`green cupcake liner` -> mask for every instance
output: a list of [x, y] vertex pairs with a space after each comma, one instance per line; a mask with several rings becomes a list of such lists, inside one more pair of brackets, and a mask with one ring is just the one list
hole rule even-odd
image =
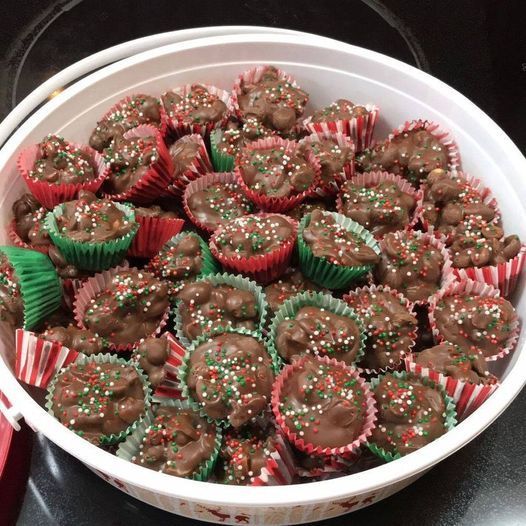
[[59, 372], [53, 379], [48, 387], [48, 392], [46, 396], [46, 402], [45, 406], [49, 414], [56, 418], [53, 411], [53, 395], [58, 378], [72, 367], [93, 362], [100, 363], [124, 364], [134, 367], [137, 371], [143, 385], [143, 389], [145, 397], [145, 414], [124, 430], [117, 434], [105, 435], [101, 435], [99, 439], [101, 445], [112, 445], [122, 441], [137, 428], [139, 424], [143, 421], [151, 406], [151, 395], [152, 393], [148, 379], [140, 367], [135, 363], [123, 359], [111, 354], [98, 354], [90, 356], [80, 355], [76, 361]]
[[[371, 270], [374, 265], [353, 266], [353, 267], [338, 265], [330, 262], [325, 258], [314, 256], [311, 249], [303, 240], [303, 232], [310, 222], [311, 214], [307, 214], [302, 219], [299, 225], [298, 234], [298, 250], [300, 267], [304, 275], [320, 286], [331, 289], [342, 289], [347, 288], [356, 280]], [[373, 249], [379, 255], [381, 252], [380, 247], [372, 234], [362, 226], [344, 215], [333, 212], [326, 212], [326, 214], [331, 214], [335, 219], [337, 224], [352, 232], [365, 241], [366, 245]]]
[[63, 204], [57, 205], [52, 211], [47, 214], [45, 221], [45, 226], [53, 242], [62, 253], [67, 262], [75, 266], [80, 269], [91, 271], [99, 271], [106, 270], [120, 263], [125, 257], [138, 230], [139, 225], [135, 220], [135, 213], [132, 207], [123, 203], [114, 203], [117, 208], [123, 212], [128, 220], [134, 223], [131, 231], [124, 236], [113, 240], [102, 242], [82, 242], [71, 239], [59, 232], [55, 218], [63, 212]]
[[269, 348], [265, 339], [261, 333], [241, 328], [234, 329], [226, 327], [227, 328], [218, 328], [207, 333], [194, 340], [188, 348], [180, 366], [178, 373], [179, 387], [183, 399], [187, 400], [190, 407], [196, 411], [209, 422], [214, 423], [219, 426], [229, 427], [227, 419], [214, 419], [209, 417], [206, 413], [205, 409], [195, 400], [192, 397], [186, 381], [188, 373], [189, 361], [191, 355], [195, 349], [212, 337], [219, 334], [227, 333], [236, 333], [254, 337], [264, 345], [272, 361], [272, 369], [275, 376], [277, 376], [284, 363], [274, 349]]
[[[443, 394], [446, 404], [446, 412], [444, 424], [447, 433], [457, 424], [457, 418], [456, 407], [453, 399], [447, 395], [443, 387], [428, 378], [422, 377], [417, 377], [417, 379], [427, 386], [436, 388]], [[374, 443], [369, 442], [367, 445], [368, 449], [374, 454], [386, 462], [390, 462], [402, 457], [401, 453], [388, 451]], [[385, 374], [371, 379], [369, 383], [372, 391], [377, 386], [385, 375]], [[387, 373], [401, 379], [406, 379], [410, 374], [406, 371], [394, 371], [396, 372]]]
[[[130, 462], [138, 454], [148, 427], [151, 426], [155, 418], [155, 411], [150, 407], [145, 417], [131, 434], [119, 445], [116, 456]], [[200, 465], [198, 471], [192, 474], [191, 480], [206, 481], [213, 472], [218, 458], [222, 442], [222, 427], [216, 426], [215, 448], [209, 459]], [[175, 399], [163, 399], [159, 405], [166, 407], [173, 407], [179, 409], [192, 409], [187, 401]]]
[[[333, 296], [319, 292], [308, 291], [299, 294], [285, 301], [277, 311], [269, 326], [267, 339], [268, 347], [272, 349], [275, 353], [279, 355], [275, 342], [278, 327], [281, 322], [288, 319], [294, 318], [297, 312], [304, 306], [313, 306], [325, 309], [335, 314], [352, 318], [356, 323], [360, 330], [360, 347], [352, 364], [358, 363], [363, 357], [365, 352], [367, 335], [362, 322], [355, 310], [350, 307], [345, 301], [333, 297]], [[339, 359], [337, 354], [325, 354], [330, 358]]]
[[17, 278], [24, 307], [24, 329], [31, 329], [37, 326], [49, 315], [58, 309], [61, 303], [62, 293], [61, 282], [51, 261], [47, 256], [38, 251], [16, 247], [6, 246], [1, 246], [0, 250], [6, 257], [13, 268]]
[[[207, 281], [214, 285], [228, 285], [240, 289], [249, 291], [255, 296], [260, 316], [260, 322], [256, 330], [261, 332], [266, 322], [267, 314], [267, 307], [268, 307], [263, 289], [254, 281], [240, 275], [234, 275], [226, 273], [219, 273], [215, 274], [209, 274], [194, 281]], [[188, 346], [192, 343], [183, 332], [182, 325], [182, 318], [180, 312], [182, 301], [178, 300], [174, 310], [174, 324], [177, 338], [184, 346]]]
[[220, 152], [218, 148], [218, 144], [222, 138], [223, 131], [219, 129], [215, 129], [210, 135], [210, 146], [211, 158], [214, 169], [217, 172], [231, 172], [234, 167], [234, 156], [228, 155]]

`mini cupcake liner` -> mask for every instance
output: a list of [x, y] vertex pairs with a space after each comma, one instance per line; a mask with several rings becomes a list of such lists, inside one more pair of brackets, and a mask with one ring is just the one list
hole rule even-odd
[[[132, 424], [126, 429], [118, 434], [102, 435], [99, 439], [101, 445], [111, 445], [116, 444], [122, 441], [137, 428], [144, 419], [149, 410], [151, 403], [151, 391], [149, 383], [141, 368], [131, 362], [110, 354], [97, 354], [89, 356], [79, 355], [75, 363], [80, 365], [92, 362], [99, 364], [107, 363], [128, 365], [135, 368], [142, 382], [145, 401], [145, 415], [141, 417]], [[62, 369], [49, 383], [45, 406], [49, 414], [56, 418], [53, 409], [53, 396], [57, 381], [59, 377], [71, 368], [74, 364], [69, 364], [66, 368]]]
[[[376, 186], [381, 183], [387, 181], [394, 183], [398, 186], [400, 190], [412, 196], [416, 202], [410, 222], [406, 225], [405, 230], [409, 230], [414, 228], [419, 220], [422, 208], [423, 196], [423, 191], [415, 189], [407, 180], [400, 176], [384, 171], [374, 171], [372, 172], [365, 172], [358, 174], [350, 179], [352, 184], [368, 187]], [[343, 208], [342, 191], [337, 195], [336, 206], [337, 212], [344, 215]]]
[[155, 391], [154, 398], [162, 400], [169, 398], [180, 399], [182, 396], [179, 387], [178, 371], [181, 365], [187, 349], [169, 332], [165, 332], [161, 337], [166, 338], [169, 345], [169, 356], [164, 366], [165, 378]]
[[77, 351], [68, 348], [59, 342], [46, 340], [40, 337], [35, 333], [21, 329], [17, 329], [15, 335], [16, 354], [15, 371], [16, 378], [27, 384], [42, 388], [47, 388], [50, 382], [61, 369], [76, 361], [79, 355]]
[[473, 383], [456, 379], [414, 362], [414, 356], [410, 354], [404, 358], [405, 370], [423, 378], [428, 378], [437, 384], [442, 386], [447, 394], [453, 399], [459, 420], [463, 420], [479, 407], [499, 386], [499, 383], [489, 384], [489, 385]]
[[356, 370], [335, 359], [331, 359], [326, 356], [315, 358], [321, 363], [336, 366], [345, 369], [351, 377], [357, 381], [365, 396], [366, 410], [365, 422], [360, 434], [353, 442], [344, 446], [331, 448], [327, 447], [316, 446], [310, 443], [306, 443], [300, 436], [287, 426], [286, 421], [280, 410], [280, 397], [283, 386], [297, 368], [301, 367], [306, 360], [311, 359], [307, 355], [295, 361], [291, 364], [284, 367], [279, 376], [275, 380], [272, 393], [271, 406], [278, 425], [282, 430], [289, 441], [299, 450], [309, 455], [322, 457], [343, 455], [345, 458], [350, 459], [358, 455], [361, 446], [366, 443], [376, 425], [376, 404], [373, 395], [364, 379], [359, 376]]
[[[96, 274], [87, 279], [77, 293], [73, 307], [75, 319], [79, 328], [83, 329], [87, 328], [84, 323], [84, 317], [85, 313], [88, 308], [91, 301], [97, 294], [105, 290], [109, 287], [114, 276], [122, 271], [131, 270], [139, 270], [135, 268], [126, 268], [116, 267]], [[109, 349], [113, 351], [130, 351], [140, 342], [131, 342], [127, 344], [114, 344], [109, 340]], [[163, 328], [166, 324], [168, 320], [170, 309], [168, 307], [155, 331], [150, 336], [154, 336], [160, 334]]]
[[23, 240], [18, 234], [16, 230], [16, 220], [12, 220], [9, 224], [7, 228], [7, 232], [8, 236], [11, 241], [16, 247], [23, 248], [31, 250], [35, 250], [44, 254], [48, 255], [49, 245], [31, 245]]
[[[132, 462], [139, 453], [148, 427], [152, 425], [155, 419], [155, 412], [150, 408], [142, 421], [138, 424], [133, 432], [120, 444], [116, 453], [118, 457], [127, 461]], [[219, 453], [222, 441], [222, 431], [220, 427], [216, 426], [215, 448], [210, 458], [199, 467], [199, 470], [190, 477], [192, 480], [205, 481], [212, 475]], [[183, 410], [191, 408], [188, 403], [180, 400], [169, 399], [161, 401], [160, 405], [164, 407], [172, 407]]]
[[307, 145], [320, 142], [325, 139], [334, 140], [341, 147], [350, 147], [354, 155], [352, 161], [344, 165], [342, 170], [329, 185], [325, 184], [322, 180], [320, 174], [320, 182], [318, 187], [315, 191], [318, 196], [322, 198], [331, 197], [338, 193], [342, 184], [354, 176], [355, 170], [354, 156], [355, 146], [350, 137], [340, 132], [322, 131], [317, 131], [299, 141], [299, 145]]
[[135, 219], [135, 214], [132, 207], [123, 203], [115, 203], [116, 207], [123, 212], [127, 220], [133, 223], [132, 229], [125, 235], [112, 240], [100, 242], [83, 242], [77, 241], [60, 232], [57, 225], [56, 218], [63, 213], [63, 204], [58, 205], [46, 215], [45, 226], [53, 242], [61, 252], [67, 262], [82, 270], [95, 271], [105, 270], [118, 264], [125, 256], [137, 232], [139, 226]]
[[72, 184], [53, 184], [35, 179], [31, 178], [30, 174], [39, 153], [39, 145], [33, 145], [21, 151], [17, 160], [17, 165], [18, 171], [24, 179], [30, 191], [41, 204], [46, 208], [50, 210], [60, 203], [78, 198], [79, 191], [84, 190], [96, 193], [104, 182], [109, 172], [109, 168], [101, 154], [88, 146], [70, 143], [72, 146], [80, 149], [91, 157], [93, 165], [96, 170], [96, 177], [88, 182]]
[[[261, 332], [266, 324], [268, 307], [263, 289], [255, 282], [239, 275], [234, 275], [226, 273], [215, 273], [197, 279], [196, 282], [201, 282], [205, 281], [210, 283], [215, 286], [222, 285], [227, 285], [242, 290], [249, 291], [256, 299], [259, 315], [259, 323], [255, 332]], [[181, 310], [182, 301], [178, 300], [176, 304], [174, 316], [174, 327], [176, 332], [176, 336], [183, 346], [190, 346], [191, 342], [183, 332]]]
[[355, 462], [356, 458], [348, 460], [341, 456], [328, 456], [322, 459], [323, 464], [319, 466], [309, 469], [300, 466], [296, 466], [296, 475], [302, 478], [311, 479], [326, 480], [331, 478], [340, 474], [344, 474], [347, 469]]
[[303, 125], [312, 133], [341, 133], [350, 137], [354, 143], [358, 152], [368, 148], [372, 145], [372, 139], [375, 126], [379, 116], [379, 108], [373, 104], [366, 104], [365, 107], [369, 113], [367, 115], [363, 115], [349, 119], [345, 119], [327, 122], [313, 122], [311, 116], [303, 121]]
[[256, 339], [264, 345], [272, 361], [272, 371], [277, 376], [282, 364], [281, 359], [273, 349], [268, 347], [264, 338], [259, 332], [252, 331], [242, 328], [221, 327], [210, 331], [202, 335], [192, 342], [188, 348], [178, 371], [179, 387], [182, 398], [188, 401], [190, 406], [209, 422], [219, 425], [228, 425], [228, 419], [214, 419], [208, 416], [205, 410], [198, 401], [194, 400], [191, 394], [186, 382], [189, 370], [189, 360], [195, 349], [213, 337], [225, 333], [232, 333], [250, 336]]
[[150, 204], [166, 191], [168, 187], [173, 181], [174, 166], [161, 134], [154, 126], [148, 125], [141, 125], [128, 131], [123, 135], [124, 139], [139, 139], [149, 137], [154, 137], [158, 156], [155, 162], [151, 163], [147, 172], [131, 187], [125, 191], [120, 193], [105, 193], [104, 196], [115, 201], [129, 201], [139, 204]]
[[[211, 85], [202, 84], [210, 94], [215, 95], [226, 105], [226, 109], [225, 114], [221, 120], [217, 122], [208, 122], [204, 124], [195, 122], [193, 123], [185, 123], [180, 120], [170, 116], [170, 109], [165, 107], [166, 114], [168, 119], [170, 130], [178, 139], [185, 135], [198, 134], [204, 137], [208, 137], [213, 129], [220, 126], [226, 122], [227, 118], [233, 111], [233, 106], [230, 92]], [[171, 90], [183, 97], [191, 92], [192, 84], [188, 84]]]
[[[268, 346], [274, 350], [279, 355], [275, 342], [279, 325], [284, 321], [295, 317], [298, 311], [305, 306], [313, 306], [325, 309], [337, 315], [348, 317], [354, 320], [358, 326], [360, 331], [360, 346], [353, 363], [353, 367], [363, 357], [365, 350], [366, 334], [364, 326], [357, 312], [348, 305], [345, 301], [335, 298], [331, 295], [320, 292], [304, 292], [285, 301], [276, 312], [269, 327], [268, 334]], [[329, 357], [345, 364], [342, 360], [338, 359], [337, 355]], [[322, 357], [327, 355], [318, 355]]]
[[[238, 183], [248, 198], [260, 209], [269, 212], [283, 213], [293, 208], [298, 205], [308, 197], [314, 196], [320, 179], [321, 166], [318, 159], [310, 149], [305, 156], [305, 160], [310, 167], [316, 173], [312, 184], [306, 191], [294, 194], [287, 197], [272, 197], [260, 192], [251, 189], [245, 182], [242, 176], [242, 172], [238, 163], [239, 157], [236, 159], [234, 171]], [[285, 139], [275, 136], [271, 136], [254, 141], [247, 144], [244, 149], [251, 151], [257, 150], [277, 148], [283, 147], [287, 153], [293, 153], [299, 148], [299, 144], [295, 141]]]
[[[280, 217], [285, 218], [293, 227], [293, 234], [290, 239], [283, 242], [278, 249], [265, 254], [261, 254], [249, 257], [225, 257], [218, 248], [216, 242], [217, 237], [222, 230], [219, 226], [210, 239], [210, 251], [226, 270], [235, 273], [239, 273], [253, 279], [261, 284], [266, 284], [276, 279], [284, 273], [290, 265], [297, 236], [297, 222], [288, 216], [280, 215]], [[268, 216], [269, 214], [262, 213], [257, 215], [264, 216]]]
[[[408, 313], [411, 314], [417, 318], [417, 315], [414, 311], [414, 304], [408, 300], [405, 296], [394, 289], [392, 289], [388, 286], [378, 285], [372, 285], [360, 287], [350, 291], [350, 292], [342, 297], [344, 301], [349, 302], [352, 297], [359, 298], [361, 294], [366, 293], [384, 292], [389, 294], [400, 302], [400, 304], [404, 305]], [[412, 342], [407, 349], [400, 352], [400, 360], [391, 366], [377, 369], [363, 368], [357, 365], [356, 368], [360, 374], [373, 375], [384, 374], [394, 370], [401, 366], [406, 356], [411, 353], [411, 351], [416, 344], [416, 340], [412, 338]], [[367, 351], [366, 344], [368, 337], [366, 333], [364, 348], [364, 355]], [[359, 311], [355, 314], [360, 318], [361, 318]], [[415, 335], [418, 327], [419, 326], [415, 326]], [[361, 322], [365, 325], [364, 321]]]
[[235, 157], [221, 152], [218, 147], [223, 135], [223, 130], [219, 129], [215, 129], [210, 134], [210, 151], [213, 167], [216, 172], [230, 172], [234, 170], [234, 165]]
[[[456, 407], [453, 399], [449, 396], [441, 385], [437, 384], [429, 378], [419, 377], [423, 385], [435, 388], [435, 386], [444, 397], [446, 407], [444, 423], [447, 432], [454, 428], [458, 422], [457, 419]], [[402, 457], [399, 452], [393, 453], [384, 449], [373, 443], [369, 442], [367, 445], [368, 449], [374, 454], [386, 462], [390, 462], [398, 459]], [[382, 375], [371, 379], [369, 383], [372, 392], [377, 387], [382, 379], [386, 375]], [[391, 374], [397, 378], [402, 379], [408, 379], [409, 373], [405, 371], [396, 371]]]
[[[330, 289], [340, 289], [349, 288], [353, 282], [370, 271], [374, 265], [352, 266], [346, 266], [334, 264], [323, 257], [316, 257], [303, 238], [303, 232], [310, 222], [311, 214], [307, 214], [302, 219], [299, 225], [298, 240], [299, 265], [304, 275], [320, 286]], [[380, 248], [372, 234], [361, 225], [341, 214], [333, 212], [325, 212], [324, 215], [332, 215], [337, 223], [347, 230], [352, 232], [364, 241], [366, 245], [373, 249], [378, 254], [380, 254]]]
[[62, 294], [60, 281], [51, 260], [42, 253], [17, 247], [5, 246], [0, 246], [0, 250], [6, 257], [13, 268], [19, 285], [24, 308], [24, 329], [31, 329], [36, 326], [60, 306]]
[[207, 226], [198, 219], [192, 212], [189, 207], [188, 202], [191, 196], [195, 193], [203, 190], [216, 183], [220, 183], [224, 185], [233, 184], [238, 184], [236, 177], [232, 172], [213, 172], [202, 176], [188, 184], [185, 189], [183, 196], [183, 206], [187, 216], [193, 224], [201, 230], [211, 235], [216, 230]]
[[[429, 322], [436, 345], [446, 341], [438, 329], [435, 316], [435, 311], [439, 302], [447, 296], [458, 295], [472, 295], [496, 298], [500, 296], [500, 291], [489, 284], [470, 280], [458, 282], [454, 282], [434, 295], [429, 307]], [[515, 318], [511, 324], [511, 333], [504, 346], [499, 352], [491, 356], [485, 357], [485, 361], [489, 362], [498, 360], [506, 356], [514, 349], [519, 337], [520, 329], [519, 318], [515, 312]]]
[[135, 219], [139, 226], [136, 236], [133, 238], [132, 243], [128, 251], [128, 255], [132, 257], [146, 258], [150, 259], [157, 254], [165, 243], [179, 233], [183, 229], [185, 221], [180, 218], [153, 217], [136, 214]]

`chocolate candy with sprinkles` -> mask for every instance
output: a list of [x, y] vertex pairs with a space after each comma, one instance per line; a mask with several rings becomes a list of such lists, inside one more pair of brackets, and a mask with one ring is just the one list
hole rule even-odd
[[44, 251], [51, 243], [48, 233], [44, 226], [44, 223], [47, 211], [31, 194], [26, 193], [14, 202], [12, 208], [14, 219], [14, 224], [15, 232], [23, 242], [38, 250]]
[[168, 339], [164, 337], [157, 338], [153, 337], [149, 337], [142, 340], [133, 351], [132, 358], [138, 363], [141, 368], [147, 375], [152, 387], [156, 388], [162, 383], [166, 376], [166, 372], [164, 367], [168, 359], [170, 352]]
[[329, 105], [314, 112], [312, 116], [312, 122], [316, 123], [325, 122], [332, 122], [344, 120], [349, 120], [354, 118], [368, 115], [370, 113], [365, 106], [355, 104], [351, 101], [346, 99], [339, 99]]
[[38, 336], [45, 340], [60, 343], [69, 349], [74, 350], [88, 356], [95, 354], [101, 353], [107, 349], [107, 342], [102, 338], [89, 329], [80, 329], [71, 324], [65, 327], [59, 326], [49, 327]]
[[20, 327], [24, 319], [24, 306], [19, 283], [13, 268], [8, 259], [3, 252], [0, 252], [0, 322], [5, 322], [12, 327]]

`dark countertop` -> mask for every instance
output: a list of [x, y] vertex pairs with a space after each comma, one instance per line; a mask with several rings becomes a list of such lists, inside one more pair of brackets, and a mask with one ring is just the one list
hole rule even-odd
[[[521, 0], [463, 0], [422, 1], [330, 0], [316, 3], [297, 0], [254, 2], [192, 2], [160, 0], [146, 3], [121, 0], [26, 1], [4, 0], [0, 36], [0, 44], [5, 51], [0, 76], [0, 116], [4, 116], [20, 100], [45, 79], [71, 63], [101, 49], [134, 38], [154, 33], [199, 26], [252, 24], [284, 27], [317, 33], [380, 51], [426, 70], [465, 94], [502, 126], [522, 150], [526, 153], [526, 40], [523, 36], [524, 9]], [[526, 525], [526, 456], [524, 415], [526, 408], [526, 392], [522, 392], [498, 421], [471, 443], [408, 488], [388, 499], [351, 515], [323, 522], [332, 525], [356, 524], [503, 525]], [[200, 523], [168, 514], [129, 497], [103, 482], [80, 463], [39, 435], [34, 441], [30, 475], [18, 521], [20, 525], [92, 525], [167, 524], [196, 525]]]

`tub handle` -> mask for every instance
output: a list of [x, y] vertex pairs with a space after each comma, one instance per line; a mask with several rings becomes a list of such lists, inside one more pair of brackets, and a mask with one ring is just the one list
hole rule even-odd
[[0, 412], [5, 418], [15, 431], [20, 431], [21, 427], [18, 421], [24, 416], [20, 412], [16, 407], [11, 405], [6, 396], [0, 391]]

